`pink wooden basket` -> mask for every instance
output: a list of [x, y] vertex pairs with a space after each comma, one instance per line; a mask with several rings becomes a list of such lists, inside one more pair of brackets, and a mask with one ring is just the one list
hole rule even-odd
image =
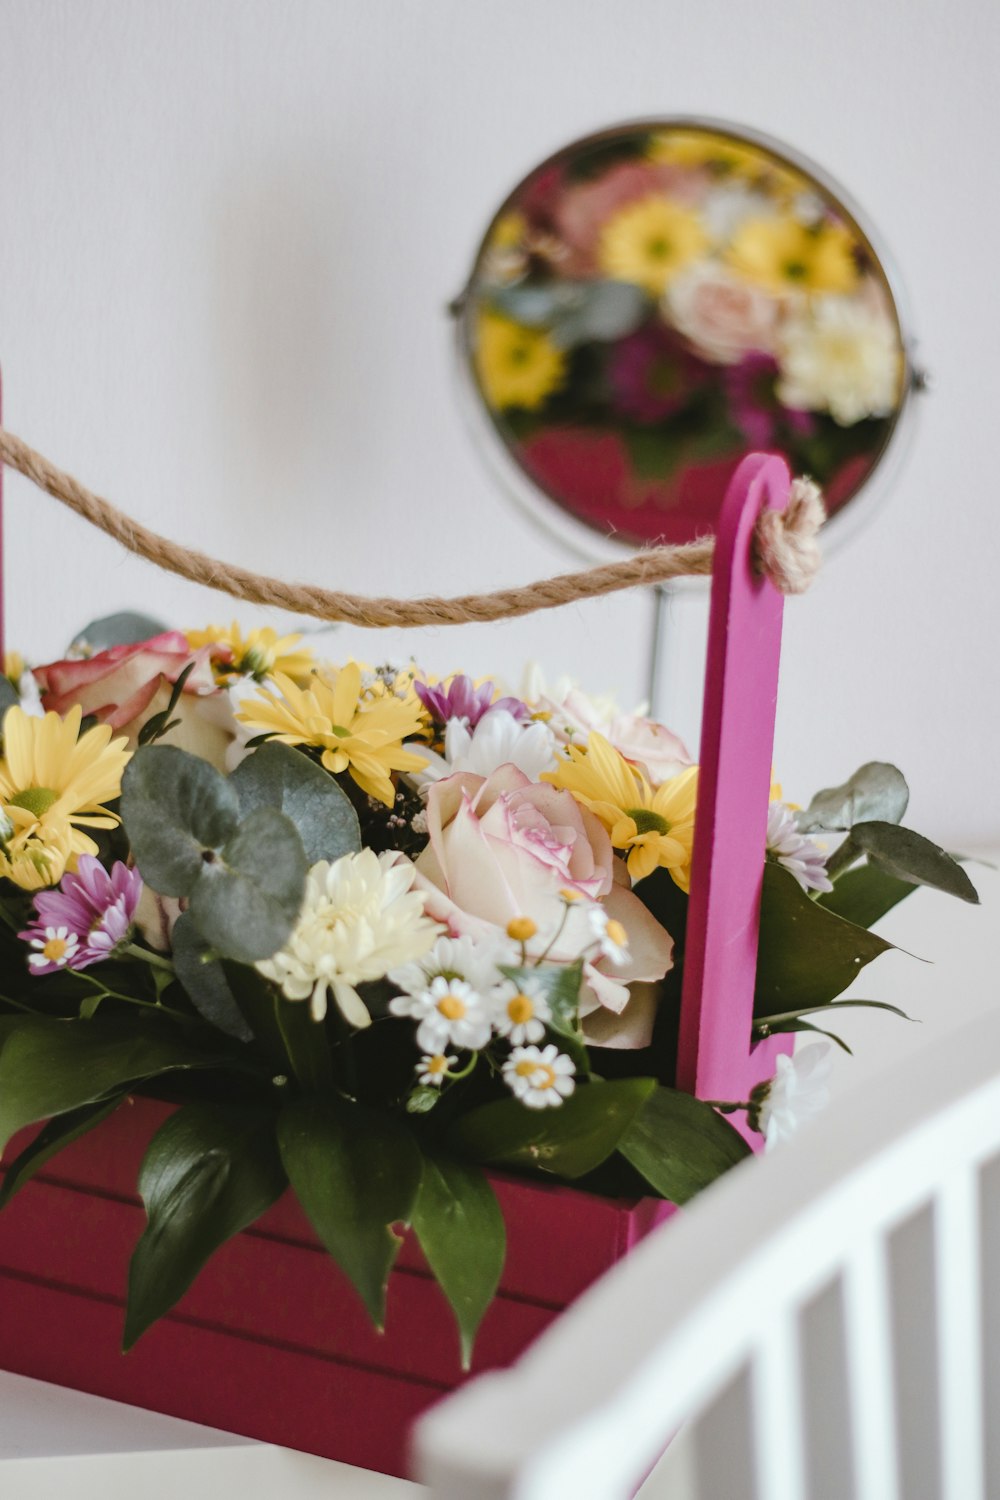
[[[462, 1379], [449, 1311], [412, 1238], [405, 1245], [390, 1284], [386, 1335], [373, 1332], [353, 1291], [323, 1250], [291, 1195], [219, 1251], [182, 1301], [125, 1356], [119, 1354], [128, 1259], [145, 1221], [134, 1187], [145, 1145], [169, 1106], [139, 1098], [56, 1158], [0, 1215], [0, 1367], [388, 1473], [404, 1474], [407, 1430], [418, 1415]], [[784, 509], [791, 484], [783, 459], [753, 454], [736, 471], [720, 515], [712, 590], [696, 827], [682, 998], [677, 1083], [702, 1098], [745, 1099], [754, 1084], [772, 1075], [777, 1054], [791, 1049], [791, 1037], [776, 1037], [750, 1047], [759, 915], [783, 606], [782, 596], [754, 571], [750, 547], [760, 508]], [[500, 1290], [479, 1334], [473, 1373], [508, 1363], [580, 1292], [672, 1209], [658, 1200], [617, 1201], [497, 1174], [493, 1179], [508, 1227], [508, 1256]]]

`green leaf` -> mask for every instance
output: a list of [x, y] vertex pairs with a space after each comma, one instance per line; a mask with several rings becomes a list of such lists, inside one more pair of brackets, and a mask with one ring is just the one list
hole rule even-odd
[[286, 1184], [275, 1137], [275, 1113], [271, 1110], [198, 1103], [182, 1107], [154, 1134], [140, 1170], [139, 1185], [149, 1220], [131, 1259], [123, 1350], [131, 1348], [139, 1337], [184, 1294], [209, 1258], [224, 1242], [256, 1220], [282, 1193]]
[[252, 963], [272, 956], [283, 944], [292, 930], [302, 903], [308, 866], [301, 842], [292, 822], [275, 808], [263, 807], [249, 814], [214, 859], [203, 863], [189, 896], [189, 912], [200, 933], [212, 950], [243, 963]]
[[0, 672], [0, 720], [9, 708], [20, 704], [20, 697], [16, 689], [8, 677]]
[[823, 907], [860, 926], [869, 928], [915, 889], [914, 883], [896, 878], [875, 865], [867, 863], [846, 872], [838, 878], [832, 891], [823, 894], [817, 899]]
[[221, 963], [198, 931], [189, 913], [183, 913], [175, 923], [171, 937], [172, 957], [177, 978], [199, 1014], [224, 1033], [241, 1041], [250, 1041], [253, 1033], [233, 994]]
[[279, 1005], [290, 1003], [279, 996], [275, 988], [254, 969], [223, 958], [221, 965], [228, 986], [253, 1035], [255, 1047], [275, 1073], [288, 1074], [291, 1069], [284, 1038], [276, 1016]]
[[493, 1190], [480, 1169], [449, 1157], [425, 1155], [420, 1189], [413, 1214], [413, 1227], [430, 1268], [454, 1310], [460, 1334], [463, 1369], [468, 1369], [476, 1332], [498, 1286], [505, 1258], [506, 1238], [503, 1216]]
[[500, 972], [518, 986], [533, 982], [542, 986], [551, 1010], [551, 1020], [546, 1024], [550, 1030], [558, 1034], [562, 1048], [572, 1059], [579, 1076], [590, 1076], [590, 1060], [580, 1029], [578, 1020], [579, 998], [583, 972], [583, 960], [566, 965], [546, 964], [525, 967], [500, 965]]
[[769, 1033], [788, 1033], [809, 1032], [817, 1034], [833, 1042], [849, 1055], [853, 1055], [852, 1050], [842, 1038], [831, 1032], [800, 1018], [786, 1020], [776, 1024], [768, 1023]]
[[420, 1187], [422, 1168], [421, 1154], [408, 1128], [391, 1116], [356, 1105], [311, 1099], [294, 1102], [279, 1117], [278, 1134], [284, 1168], [306, 1214], [323, 1244], [357, 1289], [376, 1327], [383, 1328], [387, 1281], [401, 1242], [390, 1226], [410, 1221]]
[[664, 1198], [676, 1204], [684, 1204], [735, 1164], [751, 1154], [749, 1145], [730, 1123], [710, 1105], [685, 1093], [660, 1086], [648, 1098], [619, 1143], [619, 1151]]
[[547, 328], [556, 344], [563, 349], [570, 349], [582, 343], [616, 341], [637, 328], [648, 317], [650, 305], [646, 292], [632, 284], [618, 280], [554, 280], [544, 285], [521, 284], [491, 291], [491, 300], [504, 312], [526, 326]]
[[123, 776], [121, 812], [135, 860], [145, 881], [159, 894], [178, 897], [189, 895], [198, 881], [204, 865], [236, 832], [239, 819], [239, 803], [236, 791], [209, 763], [174, 746], [156, 746], [140, 748], [133, 756]]
[[807, 808], [796, 815], [797, 824], [802, 832], [850, 830], [859, 822], [875, 819], [897, 824], [905, 813], [909, 798], [908, 786], [901, 772], [889, 763], [872, 762], [864, 765], [842, 786], [823, 790], [816, 794]]
[[869, 821], [855, 825], [850, 838], [868, 856], [868, 860], [886, 875], [943, 891], [969, 903], [979, 904], [978, 893], [962, 866], [941, 848], [917, 833], [889, 822]]
[[124, 1094], [117, 1094], [110, 1099], [86, 1105], [57, 1117], [44, 1126], [20, 1155], [7, 1167], [0, 1189], [0, 1208], [4, 1207], [16, 1193], [47, 1162], [64, 1148], [106, 1119], [120, 1105]]
[[193, 659], [181, 671], [173, 684], [168, 703], [165, 709], [149, 718], [139, 731], [138, 738], [139, 747], [151, 744], [164, 735], [172, 728], [181, 721], [170, 718], [179, 703], [185, 684], [198, 663]]
[[130, 645], [145, 642], [168, 631], [169, 627], [159, 620], [139, 612], [127, 611], [100, 618], [87, 624], [70, 643], [69, 652], [89, 656], [120, 645]]
[[279, 743], [268, 743], [243, 761], [229, 779], [238, 792], [240, 806], [244, 813], [266, 806], [277, 808], [289, 818], [299, 832], [309, 866], [321, 860], [332, 860], [361, 848], [360, 828], [357, 814], [350, 799], [332, 777], [312, 760], [293, 748]]
[[846, 989], [867, 964], [894, 945], [848, 921], [808, 897], [792, 874], [779, 864], [766, 863], [764, 870], [754, 1015], [762, 1019], [773, 1013], [787, 1013], [793, 1008], [825, 1004]]
[[11, 1032], [0, 1054], [0, 1151], [22, 1127], [106, 1098], [137, 1082], [171, 1071], [218, 1066], [219, 1059], [207, 1057], [168, 1037], [151, 1034], [137, 1022], [121, 1018], [89, 1020], [53, 1020], [34, 1017]]
[[834, 1011], [847, 1008], [874, 1008], [887, 1011], [907, 1021], [914, 1021], [905, 1011], [887, 1002], [857, 998], [851, 998], [841, 1001], [832, 1001], [825, 1004], [791, 1009], [786, 1012], [773, 1014], [766, 1018], [766, 1027], [773, 1032], [785, 1029], [783, 1023], [807, 1014], [821, 1013], [827, 1016]]
[[656, 1085], [654, 1078], [634, 1078], [586, 1084], [578, 1089], [558, 1107], [541, 1111], [530, 1110], [514, 1097], [485, 1104], [459, 1119], [449, 1132], [449, 1143], [461, 1154], [482, 1163], [543, 1170], [571, 1180], [594, 1170], [613, 1152]]

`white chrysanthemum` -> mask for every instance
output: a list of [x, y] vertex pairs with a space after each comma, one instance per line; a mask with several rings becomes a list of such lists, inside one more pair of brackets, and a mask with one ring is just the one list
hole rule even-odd
[[771, 1080], [753, 1091], [750, 1124], [765, 1137], [766, 1148], [770, 1149], [780, 1142], [791, 1138], [802, 1125], [822, 1111], [828, 1104], [832, 1046], [826, 1040], [807, 1044], [792, 1057], [783, 1054], [777, 1059], [775, 1075]]
[[896, 407], [899, 397], [902, 362], [897, 328], [885, 313], [850, 298], [829, 297], [817, 299], [806, 311], [790, 316], [780, 329], [777, 348], [780, 369], [777, 396], [784, 405], [809, 410], [826, 410], [841, 426], [850, 426], [866, 418], [888, 416]]
[[354, 986], [384, 977], [390, 969], [420, 957], [432, 945], [440, 927], [424, 915], [424, 894], [411, 890], [415, 869], [409, 861], [392, 851], [377, 855], [367, 848], [332, 862], [320, 861], [309, 870], [302, 910], [294, 929], [283, 948], [271, 958], [257, 963], [257, 971], [280, 986], [287, 1000], [309, 1000], [314, 1020], [325, 1016], [329, 989], [346, 1019], [357, 1028], [368, 1026], [371, 1018]]
[[415, 1036], [418, 1047], [426, 1053], [439, 1053], [450, 1045], [475, 1051], [485, 1046], [491, 1037], [492, 1028], [490, 1012], [482, 997], [464, 980], [437, 976], [427, 989], [417, 994], [405, 994], [390, 1001], [390, 1010], [394, 1015], [409, 1017], [420, 1022]]
[[804, 889], [828, 892], [834, 888], [826, 872], [826, 855], [813, 840], [800, 832], [791, 809], [784, 803], [776, 801], [769, 803], [766, 842], [767, 851], [776, 856], [778, 863], [788, 869]]
[[515, 1047], [502, 1067], [504, 1081], [518, 1099], [529, 1108], [542, 1108], [560, 1105], [575, 1089], [574, 1064], [568, 1056], [560, 1053], [553, 1043], [541, 1050], [536, 1046]]
[[496, 998], [493, 1025], [498, 1034], [509, 1039], [514, 1046], [540, 1042], [545, 1036], [545, 1023], [551, 1019], [551, 1009], [544, 986], [539, 980], [529, 979], [519, 984], [509, 981]]
[[420, 745], [420, 752], [429, 763], [423, 770], [410, 774], [410, 778], [418, 787], [460, 772], [469, 772], [486, 777], [504, 764], [514, 765], [533, 781], [555, 764], [555, 740], [547, 725], [541, 722], [522, 723], [506, 709], [494, 708], [487, 711], [471, 731], [462, 719], [451, 719], [446, 726], [443, 756]]
[[474, 939], [468, 936], [453, 937], [441, 936], [420, 960], [391, 970], [388, 977], [399, 988], [411, 996], [425, 992], [436, 977], [462, 979], [485, 1000], [504, 980], [498, 965], [515, 965], [521, 960], [517, 946], [504, 937], [492, 935]]

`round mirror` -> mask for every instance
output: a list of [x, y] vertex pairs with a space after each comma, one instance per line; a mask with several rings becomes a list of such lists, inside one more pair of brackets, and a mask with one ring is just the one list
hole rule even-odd
[[829, 514], [836, 517], [869, 479], [896, 431], [914, 382], [894, 289], [856, 213], [820, 172], [769, 141], [713, 122], [647, 121], [610, 129], [569, 146], [532, 171], [506, 199], [488, 227], [464, 293], [457, 301], [461, 348], [478, 409], [513, 464], [516, 489], [541, 519], [572, 518], [590, 531], [630, 544], [686, 541], [710, 531], [730, 478], [746, 452], [782, 452], [794, 473], [809, 474], [822, 486]]

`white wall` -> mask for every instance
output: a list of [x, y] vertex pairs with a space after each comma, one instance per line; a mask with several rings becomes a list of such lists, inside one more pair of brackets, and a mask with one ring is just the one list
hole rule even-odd
[[[482, 226], [503, 192], [549, 150], [596, 127], [655, 112], [700, 112], [747, 123], [789, 141], [839, 178], [874, 220], [902, 270], [935, 383], [906, 469], [867, 529], [833, 557], [812, 594], [789, 607], [777, 759], [788, 794], [802, 798], [872, 757], [895, 759], [910, 774], [915, 825], [963, 847], [998, 841], [1000, 493], [996, 482], [999, 200], [995, 185], [1000, 13], [992, 0], [756, 0], [616, 0], [0, 0], [0, 345], [7, 426], [144, 521], [212, 553], [285, 576], [378, 593], [451, 592], [528, 580], [566, 563], [497, 492], [457, 413], [445, 302], [459, 288]], [[137, 604], [182, 625], [232, 616], [230, 602], [138, 564], [11, 475], [6, 524], [9, 633], [34, 660], [50, 659], [89, 617]], [[516, 673], [529, 654], [628, 700], [639, 695], [646, 647], [646, 601], [622, 597], [508, 625], [392, 636], [342, 631], [343, 646], [371, 658], [415, 652], [433, 668]]]

